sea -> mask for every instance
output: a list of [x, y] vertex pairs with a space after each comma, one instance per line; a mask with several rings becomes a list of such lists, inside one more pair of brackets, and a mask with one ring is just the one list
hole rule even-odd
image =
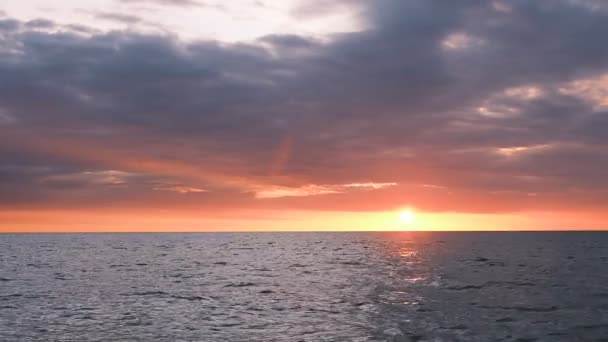
[[155, 234], [0, 234], [0, 341], [361, 341], [569, 341], [608, 341], [608, 232], [386, 232], [382, 233], [181, 233]]

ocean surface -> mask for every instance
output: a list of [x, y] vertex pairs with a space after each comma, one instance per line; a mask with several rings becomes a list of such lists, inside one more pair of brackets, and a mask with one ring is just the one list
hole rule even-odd
[[608, 341], [608, 233], [405, 233], [233, 233], [170, 234], [0, 234], [0, 341], [520, 341]]

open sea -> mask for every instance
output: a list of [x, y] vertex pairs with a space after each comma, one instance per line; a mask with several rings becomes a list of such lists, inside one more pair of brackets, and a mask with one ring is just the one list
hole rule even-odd
[[405, 232], [401, 233], [213, 233], [191, 234], [0, 234], [0, 341], [362, 341], [608, 341], [608, 233], [575, 232], [563, 233], [467, 233]]

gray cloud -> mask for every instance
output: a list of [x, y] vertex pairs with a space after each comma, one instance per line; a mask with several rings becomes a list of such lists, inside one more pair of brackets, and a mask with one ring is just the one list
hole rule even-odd
[[141, 21], [139, 17], [132, 15], [121, 13], [114, 13], [102, 12], [100, 13], [96, 13], [94, 14], [97, 18], [106, 20], [115, 21], [128, 24], [132, 24]]
[[[59, 198], [94, 205], [122, 197], [126, 202], [149, 196], [159, 184], [208, 189], [225, 205], [332, 208], [352, 210], [391, 208], [408, 202], [430, 210], [468, 209], [461, 204], [470, 202], [470, 211], [503, 211], [568, 204], [588, 198], [596, 206], [605, 206], [608, 182], [602, 174], [608, 160], [605, 113], [575, 94], [560, 91], [567, 83], [608, 72], [608, 48], [602, 41], [608, 31], [608, 13], [586, 2], [572, 1], [535, 2], [515, 1], [502, 3], [482, 1], [380, 0], [368, 4], [364, 11], [370, 30], [336, 35], [327, 43], [296, 35], [272, 35], [249, 44], [222, 44], [214, 41], [182, 42], [171, 36], [138, 34], [126, 31], [87, 35], [65, 32], [53, 33], [29, 30], [35, 24], [6, 19], [0, 21], [0, 35], [3, 45], [0, 62], [0, 108], [15, 120], [0, 125], [4, 173], [0, 173], [0, 186], [7, 193], [25, 195], [23, 202], [46, 202]], [[309, 184], [342, 184], [371, 181], [400, 183], [395, 189], [325, 195], [309, 198], [259, 200], [253, 199], [257, 187], [278, 185], [299, 187]], [[136, 174], [117, 186], [88, 179], [111, 171]], [[177, 202], [195, 199], [212, 206], [208, 192], [174, 198]], [[309, 16], [322, 9], [323, 3], [312, 3], [303, 11]], [[79, 188], [77, 197], [66, 195], [59, 185]], [[367, 198], [372, 192], [381, 197], [371, 203]], [[10, 204], [16, 197], [4, 196], [3, 203]]]

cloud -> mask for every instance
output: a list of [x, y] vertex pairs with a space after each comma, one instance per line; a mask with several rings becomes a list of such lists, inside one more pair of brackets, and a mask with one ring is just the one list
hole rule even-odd
[[39, 29], [51, 28], [55, 26], [55, 24], [53, 21], [46, 19], [35, 19], [25, 23], [25, 25], [29, 28], [41, 28]]
[[381, 183], [367, 182], [365, 183], [354, 183], [341, 185], [346, 188], [361, 188], [366, 189], [364, 188], [377, 189], [381, 189], [393, 186], [397, 186], [398, 184], [394, 182]]
[[165, 191], [176, 192], [181, 194], [200, 193], [207, 192], [207, 190], [199, 188], [186, 186], [176, 185], [167, 185], [163, 186], [155, 187], [154, 190], [159, 191]]
[[[67, 30], [46, 30], [52, 22], [23, 22], [6, 18], [0, 21], [1, 57], [0, 108], [0, 206], [28, 206], [117, 203], [133, 205], [145, 198], [149, 205], [197, 205], [201, 207], [224, 207], [362, 210], [386, 210], [409, 204], [424, 210], [488, 212], [585, 205], [603, 208], [606, 204], [608, 182], [601, 171], [608, 165], [608, 144], [604, 86], [608, 65], [608, 48], [602, 41], [608, 31], [608, 13], [582, 1], [531, 2], [400, 0], [382, 0], [357, 4], [366, 23], [364, 31], [338, 34], [322, 41], [303, 35], [271, 35], [249, 43], [222, 43], [215, 41], [181, 41], [174, 35], [123, 31], [78, 33]], [[314, 16], [323, 4], [313, 3], [303, 13]], [[124, 14], [111, 12], [112, 19], [129, 20]], [[353, 6], [352, 2], [335, 2], [337, 6]], [[101, 180], [119, 178], [117, 185]]]
[[326, 194], [339, 193], [339, 191], [332, 186], [314, 185], [306, 185], [298, 188], [276, 187], [273, 188], [260, 190], [256, 192], [255, 196], [260, 199], [269, 198], [294, 197], [302, 197], [323, 195]]
[[43, 183], [75, 183], [78, 185], [82, 185], [83, 183], [87, 183], [105, 185], [122, 185], [127, 183], [128, 179], [134, 175], [126, 172], [110, 170], [105, 171], [85, 171], [76, 173], [60, 174], [50, 175], [39, 180]]
[[397, 183], [378, 183], [369, 182], [365, 183], [340, 184], [334, 185], [322, 185], [310, 184], [298, 187], [272, 187], [259, 189], [255, 191], [255, 197], [260, 199], [269, 198], [294, 197], [303, 197], [345, 193], [349, 192], [353, 189], [366, 190], [376, 190], [398, 185]]
[[600, 75], [587, 78], [576, 79], [565, 84], [559, 88], [559, 92], [563, 94], [570, 95], [580, 98], [593, 106], [595, 111], [600, 111], [608, 109], [608, 74], [600, 74]]
[[11, 115], [0, 108], [0, 125], [7, 125], [15, 122], [15, 118]]
[[104, 12], [100, 12], [102, 13], [96, 13], [94, 14], [96, 18], [113, 21], [129, 24], [137, 23], [138, 22], [142, 20], [138, 17], [133, 15], [118, 13]]

